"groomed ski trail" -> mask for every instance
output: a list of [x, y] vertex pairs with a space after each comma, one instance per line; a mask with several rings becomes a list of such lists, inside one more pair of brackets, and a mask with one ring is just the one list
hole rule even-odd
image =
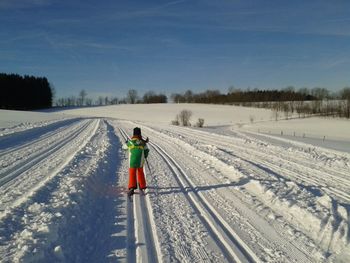
[[214, 208], [199, 191], [196, 190], [197, 187], [191, 181], [179, 164], [157, 144], [151, 142], [150, 144], [155, 151], [160, 155], [169, 166], [184, 192], [186, 192], [187, 199], [197, 215], [199, 216], [213, 239], [222, 250], [228, 262], [259, 262], [260, 260], [230, 227], [226, 221], [218, 214]]
[[[9, 262], [189, 262], [333, 262], [319, 246], [330, 249], [333, 243], [339, 247], [340, 232], [348, 229], [344, 217], [343, 201], [348, 204], [350, 197], [347, 190], [350, 186], [347, 176], [349, 169], [347, 157], [325, 151], [291, 148], [291, 154], [280, 148], [237, 132], [234, 136], [214, 134], [206, 131], [179, 127], [145, 124], [106, 118], [75, 118], [52, 123], [46, 126], [4, 136], [0, 140], [0, 262]], [[128, 179], [128, 162], [122, 145], [134, 126], [141, 127], [144, 137], [149, 137], [151, 171], [145, 165], [145, 174], [148, 187], [146, 195], [135, 194], [131, 203], [126, 196], [126, 187]], [[292, 217], [300, 212], [308, 217], [316, 202], [326, 205], [330, 202], [329, 211], [325, 206], [319, 232], [301, 229], [306, 225], [295, 221], [304, 220], [303, 216]], [[297, 210], [292, 202], [290, 208], [279, 208], [292, 200], [298, 202], [299, 195], [309, 195], [303, 198], [312, 205]], [[327, 194], [332, 197], [318, 200], [318, 193]], [[317, 237], [313, 239], [308, 236], [313, 234]], [[282, 199], [290, 196], [295, 199]]]
[[[142, 194], [140, 190], [136, 190], [137, 192], [130, 198], [126, 196], [128, 207], [127, 211], [128, 225], [128, 235], [127, 239], [128, 245], [128, 257], [127, 255], [128, 262], [144, 262], [153, 263], [162, 262], [162, 257], [152, 212], [152, 210], [149, 198], [147, 194]], [[119, 128], [119, 131], [124, 141], [128, 140], [128, 135], [123, 129]], [[147, 178], [147, 173], [145, 170], [145, 175]]]
[[[82, 149], [95, 133], [99, 125], [99, 120], [82, 120], [59, 131], [51, 133], [43, 138], [39, 138], [30, 144], [26, 144], [15, 149], [1, 152], [2, 156], [1, 159], [2, 169], [0, 175], [0, 190], [2, 194], [1, 198], [0, 215], [0, 219], [7, 215], [11, 210], [25, 201], [52, 178], [65, 166], [69, 163], [77, 152]], [[20, 193], [16, 194], [16, 189], [21, 189]]]
[[[302, 243], [293, 239], [287, 239], [282, 233], [286, 230], [272, 227], [268, 221], [249, 208], [249, 204], [244, 202], [244, 195], [235, 189], [242, 183], [235, 183], [231, 180], [227, 181], [229, 174], [233, 175], [237, 177], [237, 172], [220, 161], [214, 165], [215, 156], [208, 155], [205, 153], [200, 153], [196, 150], [172, 136], [170, 137], [167, 131], [162, 129], [159, 131], [148, 126], [143, 126], [138, 123], [124, 122], [122, 124], [130, 129], [135, 126], [142, 127], [145, 137], [151, 137], [151, 143], [156, 140], [159, 147], [167, 151], [158, 153], [163, 162], [170, 157], [168, 167], [173, 166], [176, 171], [182, 170], [185, 175], [181, 176], [181, 172], [171, 172], [172, 176], [176, 177], [189, 178], [189, 182], [183, 179], [177, 179], [182, 192], [187, 193], [193, 191], [192, 195], [207, 201], [200, 202], [200, 207], [213, 208], [208, 217], [213, 216], [204, 224], [209, 224], [221, 225], [218, 232], [231, 233], [229, 238], [225, 237], [221, 234], [218, 236], [222, 239], [236, 240], [243, 249], [243, 259], [237, 259], [237, 255], [229, 257], [237, 261], [241, 260], [261, 262], [262, 261], [277, 261], [282, 260], [285, 262], [314, 262], [309, 256], [306, 248], [302, 247]], [[225, 244], [214, 241], [220, 249], [225, 249]], [[193, 213], [201, 217], [203, 213], [200, 209]], [[211, 261], [225, 262], [226, 260], [214, 259], [212, 256]], [[214, 166], [213, 167], [201, 166], [207, 162]], [[190, 206], [195, 209], [194, 201], [190, 200]], [[225, 226], [226, 230], [222, 230], [221, 226]], [[183, 140], [188, 138], [180, 136]], [[213, 233], [212, 229], [206, 231]], [[159, 158], [157, 158], [157, 162], [159, 166]], [[172, 189], [178, 189], [174, 185]], [[156, 150], [157, 145], [153, 145]], [[176, 156], [176, 161], [172, 156]], [[213, 231], [216, 235], [217, 230]]]

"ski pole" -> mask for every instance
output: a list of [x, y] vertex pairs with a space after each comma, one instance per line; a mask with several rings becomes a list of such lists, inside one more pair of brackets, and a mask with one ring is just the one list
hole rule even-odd
[[151, 175], [152, 175], [152, 173], [147, 159], [145, 159], [146, 161], [147, 166]]

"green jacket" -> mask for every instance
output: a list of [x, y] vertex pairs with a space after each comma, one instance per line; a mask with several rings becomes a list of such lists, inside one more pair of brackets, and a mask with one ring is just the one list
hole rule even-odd
[[130, 168], [142, 168], [144, 164], [145, 160], [148, 156], [149, 150], [145, 141], [138, 137], [132, 137], [131, 139], [127, 141], [125, 145], [123, 145], [123, 149], [128, 149], [129, 153], [129, 164]]

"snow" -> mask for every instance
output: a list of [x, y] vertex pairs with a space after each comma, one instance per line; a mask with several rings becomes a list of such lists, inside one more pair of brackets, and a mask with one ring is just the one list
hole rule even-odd
[[310, 138], [319, 139], [323, 140], [325, 138], [326, 140], [330, 139], [337, 140], [350, 141], [350, 134], [349, 130], [350, 124], [350, 120], [346, 119], [332, 118], [328, 118], [312, 117], [314, 118], [298, 119], [286, 120], [263, 122], [259, 122], [245, 125], [245, 129], [252, 131], [270, 134], [279, 135], [283, 134], [284, 135], [291, 136], [299, 138]]
[[[347, 262], [350, 255], [350, 232], [349, 228], [350, 198], [350, 149], [349, 120], [326, 118], [315, 118], [274, 121], [270, 110], [230, 106], [190, 104], [157, 104], [153, 105], [124, 105], [39, 112], [0, 111], [0, 262], [185, 262]], [[127, 153], [120, 147], [135, 126], [141, 127], [143, 135], [150, 138], [149, 168], [145, 167], [146, 178], [149, 187], [145, 196], [136, 194], [132, 203], [126, 196], [128, 169]], [[201, 117], [205, 119], [205, 128], [173, 126], [169, 124], [182, 109], [190, 109], [193, 113], [192, 123]]]
[[257, 120], [270, 120], [272, 112], [270, 110], [250, 108], [246, 107], [246, 108], [234, 106], [198, 104], [153, 104], [145, 105], [141, 104], [129, 105], [124, 104], [98, 107], [89, 109], [84, 108], [78, 109], [73, 109], [62, 111], [66, 114], [69, 114], [82, 116], [109, 117], [124, 120], [129, 120], [162, 124], [170, 124], [172, 120], [175, 120], [176, 115], [180, 113], [183, 109], [189, 110], [193, 113], [192, 118], [193, 125], [197, 122], [198, 118], [203, 118], [207, 126], [229, 125], [235, 123], [248, 123], [250, 116], [254, 116]]
[[8, 110], [0, 110], [0, 137], [5, 135], [9, 133], [13, 133], [25, 130], [44, 126], [49, 124], [67, 118], [62, 114], [45, 113], [33, 112], [18, 111]]

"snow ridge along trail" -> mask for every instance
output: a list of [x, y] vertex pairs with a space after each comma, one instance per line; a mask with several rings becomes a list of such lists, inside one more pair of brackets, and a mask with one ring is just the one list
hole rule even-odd
[[[116, 184], [116, 176], [121, 166], [121, 146], [113, 128], [105, 121], [93, 119], [83, 121], [77, 126], [86, 127], [76, 136], [68, 136], [70, 142], [49, 155], [46, 161], [42, 161], [39, 166], [50, 168], [49, 164], [53, 162], [52, 158], [65, 160], [59, 163], [55, 175], [48, 173], [50, 178], [45, 177], [33, 191], [33, 185], [28, 193], [24, 185], [6, 184], [10, 193], [10, 186], [15, 187], [11, 190], [23, 201], [12, 207], [10, 203], [5, 209], [6, 213], [0, 220], [0, 262], [99, 262], [124, 261], [126, 248], [125, 239], [126, 232], [123, 226], [126, 222], [123, 218], [123, 205], [125, 201], [125, 196], [121, 194], [122, 190]], [[71, 132], [75, 134], [74, 130], [81, 130], [73, 127]], [[42, 174], [49, 171], [41, 170]], [[23, 196], [19, 195], [22, 190]]]
[[[128, 197], [128, 215], [127, 213], [128, 221], [128, 262], [136, 262], [136, 258], [139, 261], [153, 263], [162, 262], [158, 239], [153, 218], [152, 210], [148, 196], [141, 194], [139, 191], [138, 194], [134, 194], [132, 202]], [[123, 141], [127, 141], [128, 137], [125, 131], [119, 128], [120, 134], [122, 135]]]
[[[64, 120], [18, 133], [9, 129], [7, 135], [0, 137], [0, 263], [19, 262], [181, 262], [303, 262], [317, 262], [338, 263], [348, 262], [350, 255], [350, 177], [350, 155], [339, 152], [287, 142], [287, 147], [224, 127], [201, 129], [180, 127], [157, 123], [147, 124], [108, 118], [76, 118]], [[145, 195], [135, 194], [132, 203], [127, 199], [128, 167], [127, 151], [122, 150], [122, 145], [135, 126], [141, 127], [143, 136], [150, 138], [149, 166], [144, 167], [148, 188]]]
[[[79, 125], [70, 129], [62, 130], [50, 135], [47, 137], [40, 138], [36, 141], [25, 145], [21, 147], [18, 147], [9, 151], [5, 151], [0, 155], [2, 159], [1, 164], [3, 168], [2, 172], [0, 174], [0, 186], [4, 185], [18, 176], [22, 174], [22, 172], [27, 170], [34, 165], [35, 165], [45, 159], [53, 153], [59, 149], [64, 147], [67, 143], [72, 141], [75, 138], [79, 136], [82, 131], [88, 127], [90, 123], [81, 123], [84, 125]], [[13, 156], [17, 157], [19, 152], [24, 155], [19, 158], [14, 159]]]
[[[189, 161], [196, 159], [206, 168], [199, 177], [194, 174], [190, 176], [200, 184], [205, 184], [210, 181], [226, 182], [233, 186], [226, 189], [224, 199], [229, 200], [236, 196], [258, 214], [264, 218], [264, 222], [258, 224], [257, 216], [250, 217], [247, 209], [242, 211], [246, 219], [250, 219], [250, 224], [262, 232], [264, 238], [270, 239], [270, 244], [278, 243], [285, 261], [288, 254], [291, 260], [298, 255], [300, 262], [305, 262], [310, 255], [318, 261], [326, 261], [331, 252], [333, 256], [328, 259], [332, 261], [340, 251], [349, 251], [348, 233], [349, 225], [347, 207], [349, 201], [346, 196], [350, 189], [349, 184], [349, 159], [347, 154], [333, 152], [325, 149], [303, 148], [298, 146], [286, 148], [275, 146], [232, 131], [230, 137], [199, 130], [172, 126], [151, 127], [142, 126], [151, 138], [155, 137], [173, 153], [181, 149], [183, 156], [190, 156], [186, 159], [179, 159], [190, 172], [195, 166]], [[275, 238], [265, 230], [272, 227], [278, 234]], [[209, 194], [221, 194], [221, 188]], [[215, 196], [212, 203], [219, 199]], [[213, 174], [208, 177], [208, 171]], [[267, 225], [262, 230], [261, 225]]]
[[[208, 142], [192, 134], [192, 130], [166, 126], [166, 128], [152, 127], [136, 124], [142, 128], [145, 137], [151, 137], [151, 142], [156, 141], [158, 146], [165, 150], [167, 155], [176, 158], [176, 170], [183, 170], [189, 181], [183, 179], [184, 187], [179, 179], [169, 187], [155, 185], [161, 195], [164, 189], [174, 189], [173, 193], [180, 197], [177, 191], [186, 195], [193, 190], [192, 195], [202, 199], [204, 204], [210, 204], [205, 208], [216, 207], [211, 214], [215, 223], [219, 222], [228, 230], [222, 232], [231, 234], [231, 239], [239, 240], [241, 246], [246, 250], [245, 255], [248, 260], [275, 262], [313, 262], [312, 257], [319, 257], [323, 261], [323, 257], [307, 237], [296, 235], [294, 227], [277, 214], [277, 224], [272, 224], [268, 214], [274, 215], [269, 207], [264, 207], [257, 198], [253, 196], [242, 187], [254, 181], [251, 174], [247, 176], [227, 162], [236, 158], [223, 159], [214, 152], [208, 152], [196, 146], [203, 146], [209, 150], [216, 149], [215, 144], [220, 142]], [[222, 262], [228, 260], [216, 257], [223, 254], [222, 250], [225, 246], [216, 242], [216, 245], [208, 239], [206, 249], [210, 260]], [[168, 180], [177, 174], [172, 171], [168, 172], [163, 176], [165, 170], [172, 170], [168, 167], [157, 171], [157, 176], [161, 176]], [[202, 212], [196, 211], [192, 201], [187, 200], [188, 204], [193, 209], [192, 213], [201, 219]], [[135, 124], [126, 122], [122, 124], [132, 129]], [[152, 195], [153, 207], [159, 206]], [[180, 215], [181, 211], [175, 210], [173, 217]], [[158, 157], [153, 163], [161, 164]], [[156, 221], [159, 221], [156, 208]], [[212, 231], [205, 226], [206, 232]], [[221, 238], [224, 236], [214, 233]], [[189, 225], [190, 230], [194, 225]], [[166, 228], [159, 231], [165, 232]], [[172, 194], [170, 190], [166, 194]], [[198, 237], [192, 237], [193, 241]], [[164, 162], [163, 157], [159, 158]], [[186, 135], [187, 130], [190, 135]], [[164, 156], [164, 152], [159, 155]], [[221, 250], [218, 254], [216, 250]], [[311, 258], [310, 253], [314, 253]], [[237, 139], [243, 142], [245, 140]]]
[[58, 173], [89, 140], [96, 131], [99, 124], [99, 120], [84, 120], [69, 126], [58, 132], [54, 132], [48, 136], [34, 141], [30, 144], [19, 147], [13, 150], [1, 152], [1, 159], [0, 188], [1, 194], [0, 218], [4, 217], [11, 209], [19, 205], [23, 202], [38, 189]]
[[240, 239], [238, 235], [231, 230], [226, 221], [222, 218], [220, 216], [212, 206], [201, 193], [196, 190], [197, 187], [193, 184], [181, 167], [177, 164], [175, 160], [158, 145], [154, 143], [150, 143], [153, 149], [157, 151], [157, 153], [161, 155], [164, 160], [170, 167], [182, 188], [182, 189], [186, 191], [188, 196], [188, 200], [191, 204], [198, 215], [203, 219], [203, 223], [207, 226], [208, 231], [220, 248], [222, 248], [224, 254], [228, 262], [259, 262], [259, 260], [246, 244]]

